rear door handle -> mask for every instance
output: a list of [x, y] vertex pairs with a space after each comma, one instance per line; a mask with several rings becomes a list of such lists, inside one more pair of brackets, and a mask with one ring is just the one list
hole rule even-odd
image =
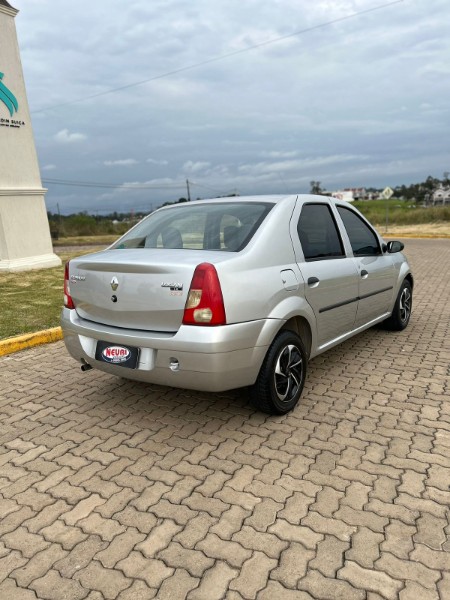
[[363, 270], [365, 269], [361, 270], [361, 277], [365, 277], [368, 276], [369, 273], [365, 270]]
[[319, 283], [319, 279], [316, 277], [309, 277], [307, 281], [308, 285], [311, 286], [315, 285]]

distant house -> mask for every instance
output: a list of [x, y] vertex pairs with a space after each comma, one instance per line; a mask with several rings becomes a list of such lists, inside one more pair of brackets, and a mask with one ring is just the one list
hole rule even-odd
[[430, 200], [432, 205], [440, 205], [440, 204], [444, 205], [450, 202], [450, 187], [445, 187], [441, 185], [432, 192]]
[[349, 202], [352, 202], [356, 200], [364, 200], [371, 199], [375, 196], [372, 194], [367, 192], [365, 188], [345, 188], [342, 190], [332, 191], [329, 195], [335, 198]]
[[331, 194], [332, 197], [337, 199], [342, 200], [349, 202], [353, 202], [355, 199], [354, 195], [352, 190], [348, 189], [349, 190], [343, 190], [333, 191]]
[[365, 199], [367, 198], [367, 194], [366, 189], [362, 187], [363, 188], [345, 188], [344, 190], [345, 192], [350, 191], [352, 192], [354, 201], [355, 200]]

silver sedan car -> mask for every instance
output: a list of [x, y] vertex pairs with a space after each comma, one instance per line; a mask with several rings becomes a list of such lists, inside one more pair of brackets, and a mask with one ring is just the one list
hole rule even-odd
[[62, 326], [67, 350], [86, 370], [94, 368], [122, 377], [170, 386], [215, 392], [249, 385], [251, 402], [260, 410], [274, 414], [285, 414], [297, 404], [304, 385], [308, 360], [381, 321], [392, 330], [403, 330], [411, 316], [413, 278], [400, 241], [386, 243], [358, 211], [346, 202], [315, 195], [285, 195], [230, 198], [181, 203], [160, 209], [149, 215], [106, 250], [72, 260], [66, 266]]

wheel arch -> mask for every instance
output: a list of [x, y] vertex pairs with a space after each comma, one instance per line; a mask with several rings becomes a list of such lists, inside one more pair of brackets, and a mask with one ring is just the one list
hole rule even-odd
[[311, 327], [308, 321], [305, 317], [299, 316], [294, 316], [289, 319], [282, 327], [279, 331], [292, 331], [297, 333], [303, 342], [308, 358], [311, 354], [312, 340], [312, 334]]
[[414, 287], [414, 279], [411, 273], [409, 273], [405, 276], [404, 280], [407, 280], [410, 284], [412, 290]]

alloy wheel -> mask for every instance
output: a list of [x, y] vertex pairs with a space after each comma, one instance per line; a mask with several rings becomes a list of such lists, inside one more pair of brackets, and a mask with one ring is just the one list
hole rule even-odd
[[402, 322], [406, 322], [409, 319], [411, 311], [411, 293], [409, 288], [405, 287], [402, 292], [399, 304], [400, 318]]
[[297, 393], [303, 378], [303, 363], [300, 351], [295, 345], [290, 344], [284, 347], [278, 357], [275, 369], [274, 376], [275, 390], [278, 397], [281, 402], [289, 402]]

